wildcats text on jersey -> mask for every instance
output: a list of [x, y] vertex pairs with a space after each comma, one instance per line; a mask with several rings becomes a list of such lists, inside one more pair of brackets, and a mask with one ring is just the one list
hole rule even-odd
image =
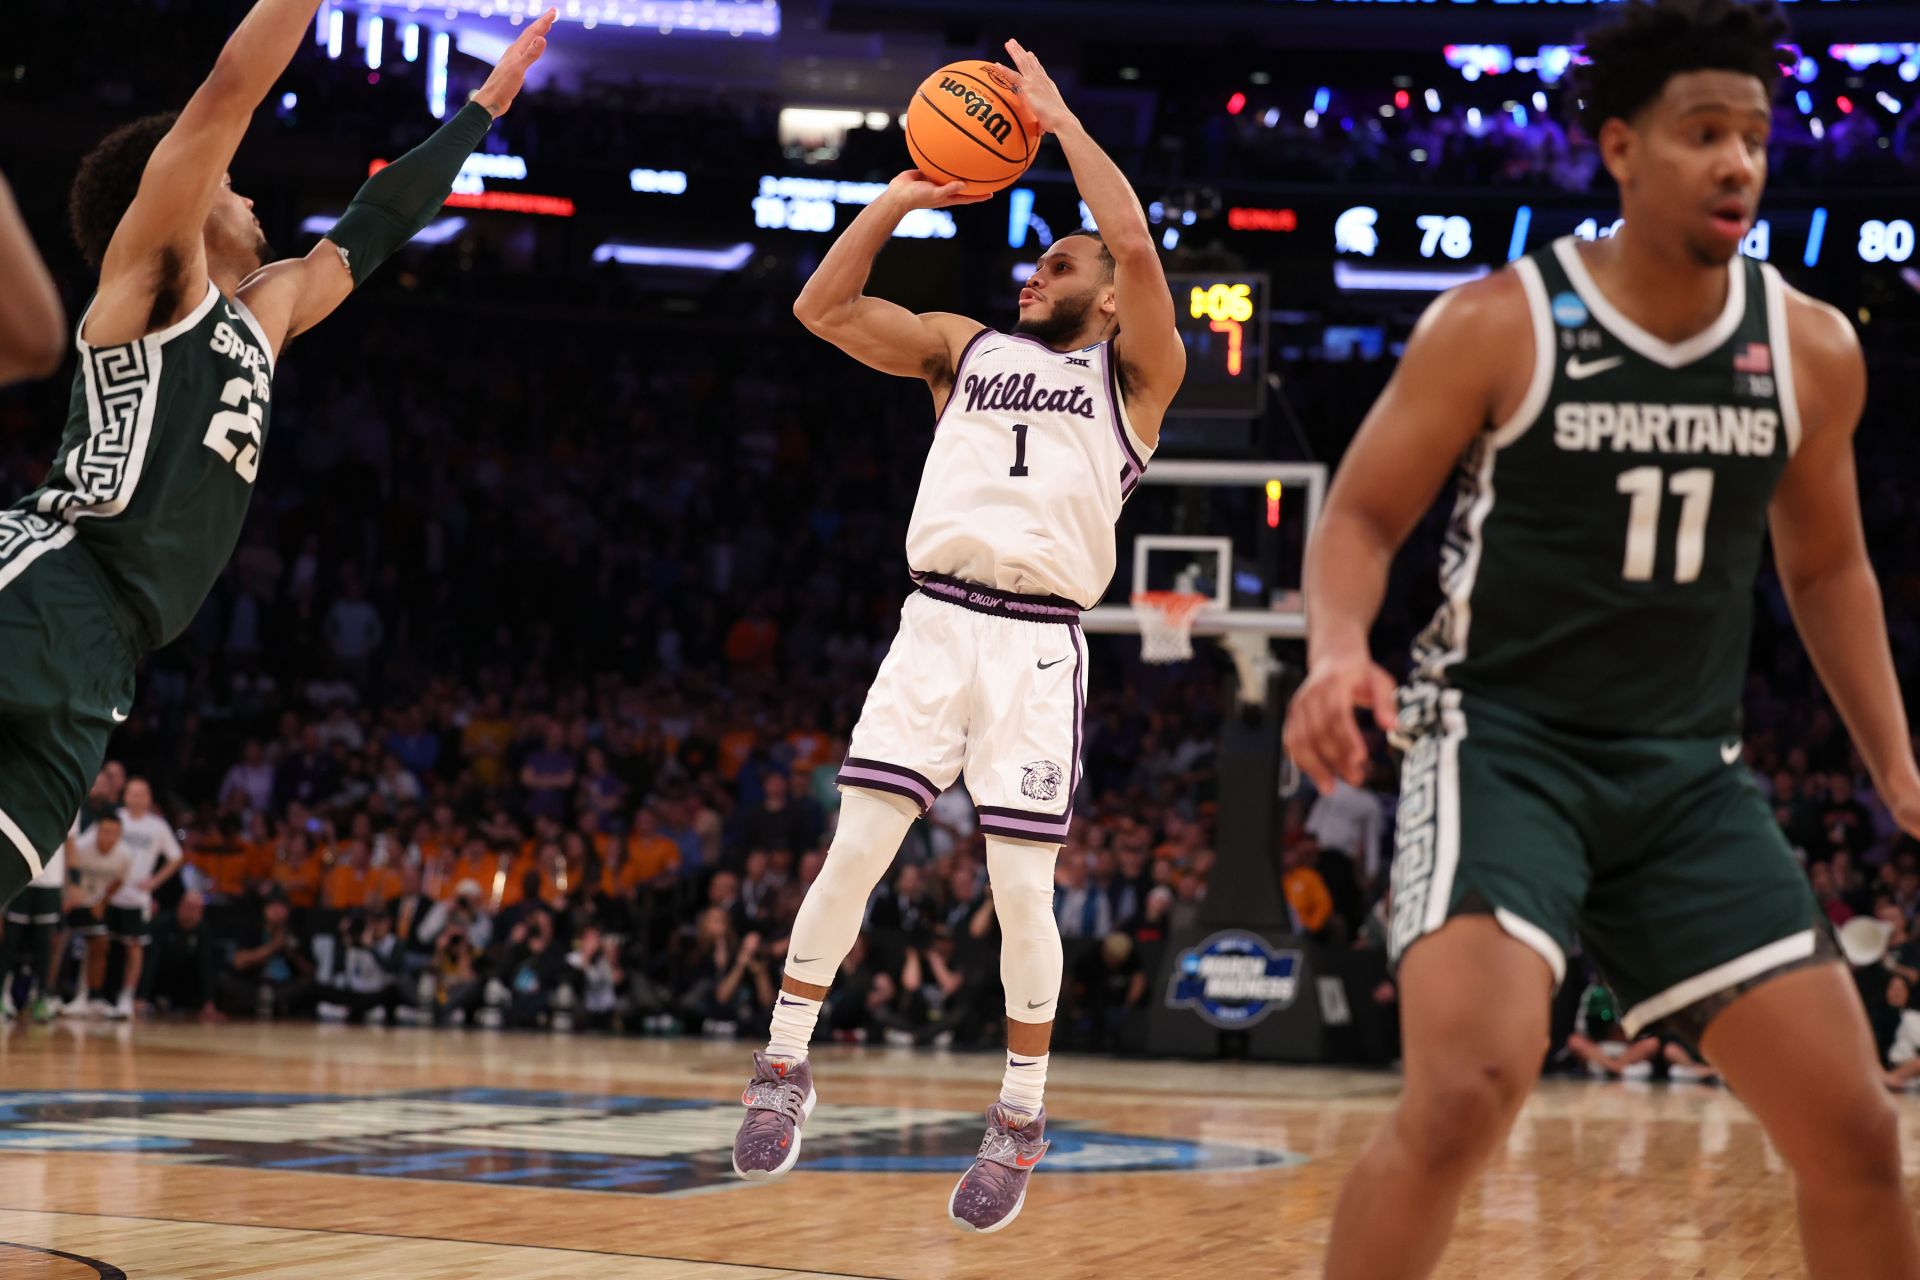
[[967, 413], [981, 410], [1029, 413], [1058, 412], [1091, 419], [1095, 416], [1095, 405], [1085, 385], [1080, 384], [1061, 388], [1035, 388], [1036, 374], [1029, 372], [1024, 374], [996, 374], [988, 378], [969, 373], [963, 384]]
[[1608, 450], [1619, 452], [1699, 453], [1746, 457], [1769, 457], [1775, 452], [1780, 418], [1775, 409], [1746, 406], [1690, 404], [1561, 402], [1554, 407], [1554, 443], [1559, 450], [1597, 452]]

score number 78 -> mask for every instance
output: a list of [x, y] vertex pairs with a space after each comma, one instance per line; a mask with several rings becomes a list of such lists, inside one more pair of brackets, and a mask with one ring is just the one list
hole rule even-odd
[[1229, 376], [1240, 376], [1243, 368], [1243, 325], [1253, 318], [1254, 310], [1250, 284], [1243, 283], [1218, 283], [1205, 287], [1191, 286], [1189, 305], [1192, 318], [1209, 320], [1208, 328], [1213, 332], [1226, 334], [1227, 339], [1226, 369]]

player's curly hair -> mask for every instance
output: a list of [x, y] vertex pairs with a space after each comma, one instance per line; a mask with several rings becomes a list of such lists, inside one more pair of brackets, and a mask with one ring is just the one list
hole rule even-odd
[[1612, 117], [1629, 121], [1659, 96], [1672, 76], [1698, 70], [1726, 70], [1758, 77], [1771, 95], [1780, 81], [1780, 45], [1790, 31], [1776, 0], [1628, 0], [1618, 21], [1585, 34], [1585, 64], [1576, 64], [1571, 78], [1576, 98], [1582, 102], [1578, 120], [1588, 135], [1597, 139], [1602, 125]]
[[82, 159], [69, 192], [69, 218], [71, 234], [82, 256], [94, 270], [98, 271], [116, 228], [134, 200], [150, 156], [177, 120], [177, 113], [167, 112], [140, 118], [109, 133]]
[[1059, 238], [1063, 239], [1069, 236], [1079, 236], [1091, 239], [1098, 245], [1100, 252], [1101, 274], [1101, 283], [1110, 283], [1115, 278], [1116, 262], [1101, 233], [1093, 229], [1078, 229], [1067, 233]]

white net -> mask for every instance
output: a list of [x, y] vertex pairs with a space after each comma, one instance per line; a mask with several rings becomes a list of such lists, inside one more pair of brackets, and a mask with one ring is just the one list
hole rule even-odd
[[1204, 594], [1178, 590], [1137, 593], [1132, 598], [1132, 605], [1138, 621], [1142, 642], [1142, 660], [1149, 664], [1168, 664], [1189, 660], [1192, 656], [1192, 629], [1199, 612], [1214, 602]]

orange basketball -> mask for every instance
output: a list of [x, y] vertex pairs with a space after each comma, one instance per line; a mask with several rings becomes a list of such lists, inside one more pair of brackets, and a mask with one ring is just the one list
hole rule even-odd
[[935, 182], [965, 181], [967, 194], [991, 194], [1015, 182], [1032, 164], [1042, 134], [1021, 92], [1003, 70], [990, 62], [956, 62], [938, 70], [921, 83], [908, 108], [905, 135], [914, 165]]

